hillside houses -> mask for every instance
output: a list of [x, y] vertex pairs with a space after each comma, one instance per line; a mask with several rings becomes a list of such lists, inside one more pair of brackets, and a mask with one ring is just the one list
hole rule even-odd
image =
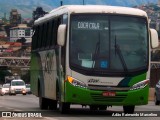
[[150, 27], [156, 29], [158, 31], [159, 35], [160, 38], [160, 6], [155, 4], [144, 4], [146, 5], [137, 6], [137, 8], [141, 9], [145, 11], [146, 11], [146, 12], [148, 15], [150, 23]]
[[32, 31], [31, 27], [27, 27], [27, 25], [25, 24], [19, 24], [18, 26], [10, 28], [10, 40], [11, 42], [15, 42], [19, 39], [24, 38], [26, 39], [26, 43], [31, 43], [32, 37]]
[[15, 42], [8, 42], [0, 41], [0, 56], [12, 56], [13, 53], [21, 49], [22, 45], [21, 43]]

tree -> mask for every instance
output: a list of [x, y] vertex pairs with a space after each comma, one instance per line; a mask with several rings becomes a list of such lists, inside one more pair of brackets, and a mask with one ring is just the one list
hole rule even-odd
[[26, 40], [23, 36], [22, 38], [17, 40], [16, 42], [19, 42], [23, 44], [27, 41]]
[[9, 76], [13, 74], [9, 72], [6, 68], [4, 69], [3, 70], [1, 66], [0, 69], [0, 82], [1, 84], [5, 82], [5, 76]]
[[33, 19], [34, 21], [39, 18], [44, 16], [44, 15], [48, 13], [49, 12], [45, 12], [42, 7], [37, 7], [35, 11], [34, 10], [32, 16], [33, 14]]

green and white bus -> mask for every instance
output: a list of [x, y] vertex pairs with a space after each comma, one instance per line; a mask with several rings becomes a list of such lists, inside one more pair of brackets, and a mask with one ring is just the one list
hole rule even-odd
[[119, 7], [100, 5], [68, 5], [62, 6], [53, 10], [49, 13], [35, 21], [33, 28], [34, 32], [32, 44], [31, 67], [31, 89], [33, 94], [39, 97], [39, 104], [41, 109], [57, 109], [59, 103], [59, 110], [63, 113], [68, 112], [71, 104], [77, 104], [89, 106], [91, 110], [106, 110], [107, 106], [123, 106], [124, 112], [127, 113], [133, 113], [134, 111], [135, 105], [144, 105], [148, 103], [150, 70], [150, 50], [158, 46], [158, 36], [156, 30], [149, 28], [148, 18], [146, 12], [135, 8]]

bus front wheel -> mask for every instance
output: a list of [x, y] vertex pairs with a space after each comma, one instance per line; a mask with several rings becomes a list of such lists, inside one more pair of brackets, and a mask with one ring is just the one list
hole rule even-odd
[[59, 111], [63, 114], [68, 113], [70, 109], [70, 104], [68, 103], [63, 102], [59, 102]]
[[134, 105], [132, 106], [123, 106], [124, 113], [126, 113], [133, 114], [134, 112], [135, 106]]
[[107, 106], [105, 106], [101, 105], [100, 107], [99, 105], [99, 110], [106, 110], [107, 108]]
[[94, 110], [92, 111], [98, 110], [98, 106], [96, 105], [90, 105], [90, 110]]
[[56, 110], [57, 108], [57, 100], [54, 100], [48, 99], [49, 109], [52, 110]]
[[38, 92], [39, 92], [39, 105], [40, 109], [44, 110], [47, 109], [48, 109], [48, 103], [47, 99], [42, 97], [42, 92], [40, 88]]
[[48, 109], [47, 101], [46, 98], [40, 97], [39, 95], [39, 105], [40, 109], [44, 110], [47, 109]]

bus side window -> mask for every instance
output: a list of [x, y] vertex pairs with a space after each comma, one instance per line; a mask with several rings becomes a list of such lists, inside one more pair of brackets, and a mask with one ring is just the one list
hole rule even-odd
[[[41, 46], [42, 37], [38, 37], [40, 38], [37, 40], [38, 43], [38, 47], [40, 50]], [[42, 35], [43, 31], [43, 25], [40, 25], [40, 28], [39, 35]]]
[[42, 35], [41, 39], [40, 48], [44, 48], [45, 37], [44, 39], [45, 35], [45, 24], [43, 24], [42, 27], [42, 31], [41, 35]]
[[50, 39], [50, 35], [49, 37], [51, 31], [50, 27], [49, 24], [50, 26], [49, 22], [47, 22], [47, 26], [46, 35], [46, 47], [49, 48]]
[[64, 14], [63, 17], [63, 22], [61, 23], [68, 25], [68, 14]]
[[54, 47], [55, 47], [56, 43], [55, 45], [55, 42], [57, 38], [57, 30], [56, 32], [57, 25], [57, 21], [56, 18], [52, 24], [53, 24], [52, 34], [53, 32], [52, 37], [51, 46]]
[[46, 48], [47, 46], [47, 38], [46, 40], [47, 36], [47, 24], [45, 22], [43, 32], [43, 41], [42, 45], [43, 43], [43, 48]]
[[40, 30], [40, 26], [36, 27], [37, 29], [36, 28], [37, 34], [37, 35], [35, 43], [35, 49], [38, 49], [39, 47], [39, 43], [40, 35], [39, 37]]
[[49, 23], [49, 45], [51, 48], [52, 44], [54, 32], [53, 34], [54, 23], [54, 20], [51, 20]]

